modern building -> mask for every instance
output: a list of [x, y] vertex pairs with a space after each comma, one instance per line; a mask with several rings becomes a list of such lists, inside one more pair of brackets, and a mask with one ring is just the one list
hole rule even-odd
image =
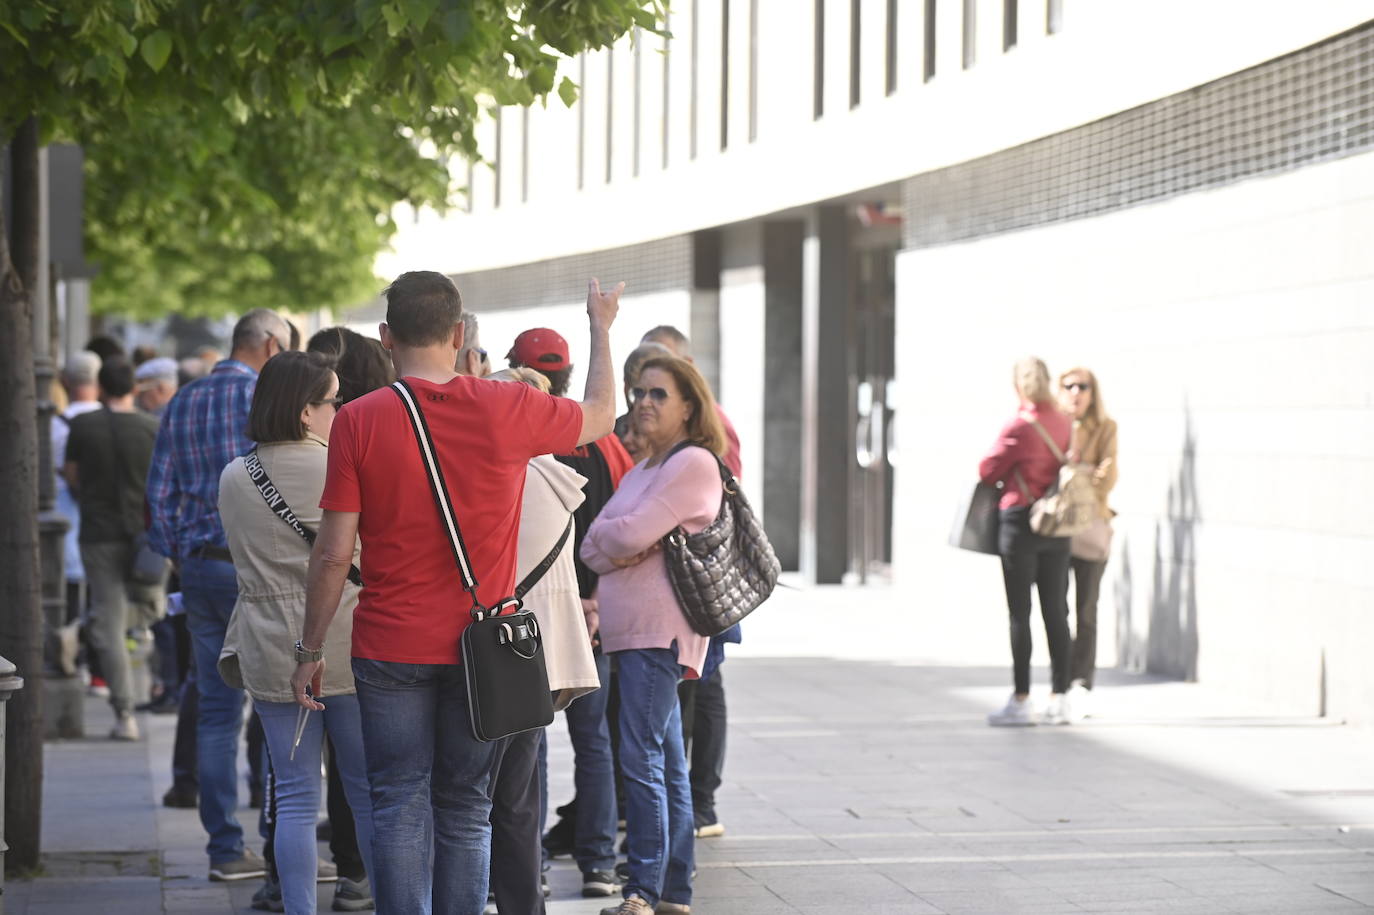
[[946, 546], [955, 500], [1014, 404], [1009, 371], [1014, 358], [1035, 352], [1057, 372], [1079, 364], [1093, 368], [1122, 431], [1115, 545], [1103, 590], [1104, 662], [1227, 685], [1263, 698], [1275, 712], [1374, 718], [1374, 588], [1367, 570], [1374, 555], [1374, 27], [1368, 2], [997, 0], [675, 0], [665, 36], [643, 33], [564, 67], [582, 91], [576, 105], [501, 109], [484, 123], [464, 211], [410, 217], [381, 273], [424, 266], [454, 274], [497, 362], [515, 332], [534, 325], [559, 328], [586, 354], [582, 300], [588, 275], [629, 284], [613, 343], [622, 357], [650, 325], [682, 327], [742, 437], [746, 484], [785, 563], [812, 583], [892, 580], [922, 614], [986, 614], [995, 639], [1005, 611], [996, 561]]

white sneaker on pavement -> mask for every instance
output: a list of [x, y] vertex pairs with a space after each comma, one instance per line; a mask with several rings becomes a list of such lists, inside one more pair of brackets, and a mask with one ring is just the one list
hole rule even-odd
[[1067, 694], [1069, 704], [1071, 721], [1077, 723], [1090, 716], [1091, 710], [1092, 693], [1084, 684], [1084, 680], [1074, 680]]
[[1048, 725], [1067, 725], [1073, 722], [1071, 703], [1067, 694], [1063, 693], [1052, 694], [1041, 722]]
[[1001, 710], [991, 713], [987, 717], [988, 724], [992, 726], [1032, 726], [1036, 723], [1029, 698], [1019, 699], [1013, 693]]

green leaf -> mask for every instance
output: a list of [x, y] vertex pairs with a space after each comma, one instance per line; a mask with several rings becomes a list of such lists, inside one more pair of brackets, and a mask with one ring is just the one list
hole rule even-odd
[[322, 51], [325, 56], [329, 56], [335, 53], [342, 48], [346, 47], [355, 43], [357, 39], [356, 34], [342, 33], [337, 33], [330, 35], [324, 37], [322, 44]]
[[558, 94], [560, 98], [567, 107], [571, 108], [577, 100], [579, 92], [579, 87], [570, 78], [565, 76], [560, 83], [558, 89]]
[[172, 37], [168, 31], [160, 29], [145, 36], [140, 46], [141, 57], [154, 72], [160, 72], [165, 65], [170, 55], [172, 48]]
[[395, 3], [387, 3], [382, 8], [382, 14], [387, 24], [388, 36], [394, 38], [401, 34], [407, 26], [407, 14]]
[[138, 48], [138, 40], [122, 25], [118, 25], [116, 34], [125, 58], [132, 57]]
[[21, 46], [28, 48], [29, 44], [24, 35], [20, 32], [10, 23], [6, 21], [0, 20], [0, 26], [10, 33], [15, 40], [19, 42]]

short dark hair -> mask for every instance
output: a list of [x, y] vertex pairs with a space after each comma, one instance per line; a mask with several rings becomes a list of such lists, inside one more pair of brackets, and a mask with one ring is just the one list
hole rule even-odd
[[462, 305], [460, 293], [453, 282], [445, 275], [434, 271], [411, 271], [398, 276], [384, 291], [388, 304], [386, 321], [392, 335], [404, 346], [421, 347], [443, 342], [452, 336], [454, 326], [462, 320]]
[[[574, 366], [567, 366], [561, 369], [551, 371], [538, 368], [537, 366], [525, 366], [537, 371], [548, 379], [550, 387], [549, 393], [554, 396], [559, 397], [565, 396], [570, 385], [570, 379]], [[512, 362], [512, 367], [518, 367], [516, 363]]]
[[156, 348], [147, 344], [142, 344], [135, 347], [132, 353], [132, 359], [133, 363], [136, 367], [154, 358], [157, 358], [159, 354]]
[[301, 420], [301, 413], [309, 403], [322, 401], [328, 393], [332, 382], [333, 362], [329, 356], [320, 353], [287, 350], [274, 356], [265, 363], [256, 383], [250, 409], [248, 436], [251, 440], [261, 443], [302, 440], [307, 430]]
[[104, 360], [114, 356], [122, 356], [126, 353], [124, 347], [112, 337], [107, 335], [98, 335], [88, 340], [85, 349], [94, 353]]
[[124, 397], [133, 391], [135, 382], [134, 375], [134, 367], [121, 355], [112, 355], [104, 359], [97, 376], [98, 384], [102, 392], [108, 397], [115, 398]]

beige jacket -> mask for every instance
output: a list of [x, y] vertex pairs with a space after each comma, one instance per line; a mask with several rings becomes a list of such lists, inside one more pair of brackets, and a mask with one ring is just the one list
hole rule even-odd
[[[540, 625], [549, 683], [553, 693], [555, 711], [564, 708], [576, 698], [600, 687], [583, 613], [574, 563], [574, 538], [571, 532], [557, 559], [524, 599], [525, 608], [533, 611]], [[545, 455], [532, 459], [527, 466], [518, 543], [516, 579], [518, 583], [549, 554], [567, 526], [573, 511], [584, 502], [585, 478], [551, 456]]]
[[[226, 466], [220, 478], [219, 509], [237, 575], [239, 592], [218, 664], [219, 672], [227, 684], [244, 689], [257, 701], [293, 702], [290, 679], [296, 668], [293, 643], [302, 636], [305, 610], [306, 575], [311, 546], [269, 508], [247, 473], [242, 456]], [[326, 475], [327, 442], [312, 435], [300, 441], [259, 445], [257, 454], [269, 477], [304, 527], [317, 531], [323, 514], [319, 506]], [[339, 608], [327, 632], [322, 696], [352, 694], [355, 690], [351, 669], [351, 639], [353, 614], [360, 589], [347, 581]]]
[[1077, 462], [1095, 465], [1093, 481], [1102, 512], [1102, 517], [1108, 519], [1116, 514], [1108, 505], [1108, 496], [1118, 479], [1117, 454], [1117, 423], [1108, 417], [1099, 425], [1089, 426], [1080, 421], [1075, 421], [1071, 449], [1071, 458]]

